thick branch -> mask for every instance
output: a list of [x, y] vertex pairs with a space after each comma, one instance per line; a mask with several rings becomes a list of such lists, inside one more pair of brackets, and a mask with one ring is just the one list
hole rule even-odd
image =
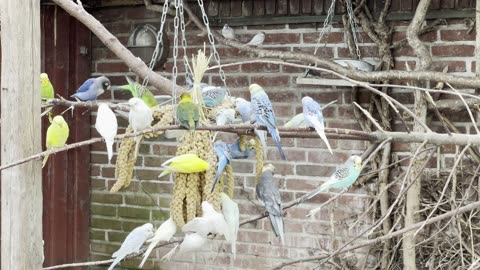
[[[145, 63], [139, 58], [135, 56], [124, 46], [120, 42], [117, 38], [113, 35], [95, 18], [90, 14], [80, 5], [75, 4], [73, 1], [67, 0], [53, 0], [53, 2], [62, 7], [65, 11], [85, 25], [88, 28], [101, 40], [104, 45], [108, 48], [130, 68], [134, 72], [142, 78], [148, 77], [150, 85], [151, 84], [165, 94], [170, 94], [172, 91], [172, 82], [149, 69]], [[185, 91], [181, 86], [176, 86], [178, 92]]]
[[412, 47], [420, 61], [420, 62], [416, 69], [419, 70], [426, 70], [430, 67], [432, 63], [432, 59], [429, 51], [425, 44], [420, 40], [419, 35], [422, 26], [425, 21], [425, 17], [429, 7], [431, 0], [421, 0], [418, 5], [414, 16], [407, 30], [407, 39], [410, 46]]

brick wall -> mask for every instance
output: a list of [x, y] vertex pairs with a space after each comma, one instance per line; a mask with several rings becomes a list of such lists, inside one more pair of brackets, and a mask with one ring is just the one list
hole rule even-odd
[[[267, 218], [241, 227], [237, 246], [238, 254], [235, 262], [230, 255], [230, 246], [221, 240], [212, 241], [204, 251], [193, 254], [177, 254], [171, 262], [159, 262], [158, 258], [167, 252], [170, 248], [159, 248], [145, 269], [264, 269], [288, 259], [296, 259], [338, 247], [348, 239], [355, 236], [369, 224], [368, 218], [349, 229], [368, 205], [370, 198], [364, 188], [354, 187], [334, 203], [334, 208], [326, 208], [314, 217], [305, 219], [306, 212], [330, 198], [334, 193], [323, 194], [298, 207], [287, 210], [285, 218], [286, 243], [283, 248], [275, 238]], [[129, 231], [135, 227], [146, 222], [153, 222], [156, 227], [168, 217], [173, 179], [158, 179], [159, 165], [176, 152], [175, 141], [163, 139], [145, 141], [142, 145], [131, 187], [121, 192], [112, 194], [108, 191], [114, 182], [114, 164], [108, 164], [104, 144], [94, 144], [91, 149], [92, 212], [91, 223], [91, 260], [106, 259], [117, 249]], [[252, 83], [258, 83], [264, 87], [272, 100], [279, 123], [283, 123], [301, 110], [301, 98], [307, 95], [324, 104], [333, 100], [339, 101], [324, 111], [327, 127], [360, 129], [353, 116], [351, 88], [331, 88], [296, 84], [296, 78], [303, 70], [266, 64], [252, 64], [227, 68], [227, 83], [234, 96], [249, 97], [247, 86]], [[334, 152], [333, 158], [319, 139], [281, 139], [289, 162], [280, 161], [276, 149], [271, 141], [268, 155], [277, 169], [276, 174], [283, 201], [287, 203], [322, 183], [334, 170], [336, 165], [352, 154], [361, 154], [369, 143], [358, 141], [344, 141], [329, 140]], [[441, 70], [448, 64], [451, 72], [470, 74], [474, 72], [474, 33], [468, 35], [462, 21], [451, 21], [448, 26], [443, 26], [423, 37], [433, 53], [435, 70]], [[318, 34], [313, 25], [277, 25], [265, 27], [243, 27], [234, 29], [242, 41], [247, 41], [260, 29], [266, 32], [265, 47], [289, 51], [313, 52]], [[134, 23], [147, 22], [158, 25], [158, 16], [142, 7], [98, 9], [92, 14], [125, 44]], [[263, 212], [251, 201], [256, 202], [254, 181], [255, 159], [233, 162], [236, 183], [235, 199], [240, 205], [241, 219]], [[111, 78], [113, 84], [124, 84], [123, 74], [135, 75], [94, 37], [92, 75], [105, 75]], [[346, 57], [348, 51], [343, 42], [342, 28], [337, 25], [328, 37], [328, 44], [319, 50], [319, 55], [326, 57]], [[187, 27], [188, 56], [203, 47], [203, 43], [208, 41], [206, 37], [197, 37], [198, 31], [192, 24]], [[251, 57], [234, 49], [218, 46], [223, 63], [251, 59]], [[395, 51], [395, 69], [404, 69], [405, 61], [414, 65], [416, 59], [408, 47]], [[366, 61], [376, 61], [377, 51], [374, 43], [363, 34], [362, 55]], [[102, 98], [116, 101], [129, 99], [128, 94], [117, 91], [103, 94]], [[394, 40], [404, 39], [407, 23], [396, 23]], [[459, 114], [456, 125], [463, 131], [470, 131], [469, 119]], [[357, 250], [351, 262], [361, 265], [365, 259], [366, 250]], [[450, 153], [455, 149], [442, 147], [441, 163], [452, 162]], [[411, 103], [412, 97], [400, 89], [393, 94], [404, 103]], [[205, 81], [212, 84], [220, 84], [218, 73], [212, 72], [206, 75]], [[409, 149], [406, 145], [394, 144], [398, 157], [403, 157]], [[168, 76], [172, 65], [171, 57], [164, 67], [156, 68], [163, 75]], [[331, 235], [330, 215], [335, 225], [335, 237]], [[172, 24], [169, 17], [167, 31], [172, 40]], [[121, 265], [138, 266], [138, 260]], [[121, 126], [126, 127], [127, 121], [121, 120]], [[360, 100], [366, 104], [367, 100], [360, 95]], [[183, 64], [179, 61], [179, 68], [183, 72]], [[297, 269], [307, 269], [307, 265], [302, 265]], [[369, 261], [376, 259], [370, 256]], [[181, 75], [179, 81], [184, 82]]]

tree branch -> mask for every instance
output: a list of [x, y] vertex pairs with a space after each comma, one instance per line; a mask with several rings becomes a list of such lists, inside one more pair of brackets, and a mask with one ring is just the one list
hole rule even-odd
[[[68, 0], [51, 0], [55, 3], [65, 10], [65, 11], [78, 20], [88, 28], [101, 40], [104, 45], [108, 48], [130, 68], [134, 72], [142, 78], [148, 77], [150, 85], [151, 84], [165, 94], [170, 94], [172, 91], [172, 82], [149, 69], [145, 63], [139, 58], [135, 56], [124, 46], [120, 42], [117, 38], [113, 35], [95, 18], [90, 14], [80, 5], [76, 4], [72, 1]], [[176, 85], [176, 91], [181, 92], [186, 90], [183, 87]]]

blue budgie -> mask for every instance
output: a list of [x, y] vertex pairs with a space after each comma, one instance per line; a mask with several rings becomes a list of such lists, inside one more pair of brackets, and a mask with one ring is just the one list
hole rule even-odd
[[279, 132], [276, 123], [275, 115], [273, 110], [272, 105], [267, 95], [261, 86], [257, 84], [251, 84], [249, 88], [251, 96], [251, 107], [256, 118], [256, 125], [266, 126], [266, 127], [277, 147], [279, 151], [280, 155], [283, 160], [286, 160], [286, 158], [282, 148]]
[[245, 151], [241, 151], [240, 148], [240, 140], [238, 140], [234, 143], [230, 144], [227, 144], [228, 147], [230, 151], [232, 159], [246, 159], [250, 157], [254, 152], [255, 141], [252, 138], [247, 144]]
[[275, 168], [272, 164], [266, 164], [262, 170], [262, 174], [260, 178], [260, 182], [256, 185], [256, 191], [257, 197], [263, 204], [268, 213], [272, 228], [276, 236], [280, 238], [282, 245], [284, 245], [284, 231], [283, 212], [281, 198], [278, 188], [275, 184], [273, 178], [273, 172]]
[[333, 188], [347, 188], [351, 186], [357, 179], [360, 173], [362, 165], [362, 160], [360, 156], [353, 155], [341, 166], [337, 168], [334, 174], [330, 178], [327, 182], [323, 183], [320, 187], [314, 190], [309, 193], [303, 198], [301, 202], [305, 201], [312, 198], [318, 194]]
[[306, 125], [315, 129], [319, 136], [325, 143], [329, 151], [333, 156], [333, 153], [326, 136], [324, 132], [324, 120], [321, 108], [319, 104], [310, 97], [306, 96], [302, 98], [303, 112], [305, 120]]
[[85, 81], [77, 90], [75, 94], [70, 97], [72, 97], [82, 101], [87, 101], [96, 100], [98, 96], [99, 96], [105, 92], [105, 91], [110, 89], [111, 85], [110, 81], [107, 77], [103, 76], [96, 78], [91, 78]]
[[210, 107], [215, 107], [222, 103], [226, 95], [226, 89], [221, 87], [211, 86], [206, 86], [202, 87], [202, 84], [200, 87], [202, 91], [202, 98], [205, 105], [205, 106]]
[[307, 127], [307, 125], [305, 122], [305, 118], [303, 113], [300, 113], [295, 116], [284, 125], [284, 127]]
[[[251, 102], [244, 100], [246, 99], [240, 98], [235, 98], [234, 102], [235, 108], [235, 109], [240, 115], [243, 122], [244, 123], [252, 124], [256, 122], [256, 118], [254, 114], [252, 109]], [[255, 133], [259, 139], [261, 143], [264, 154], [264, 158], [266, 158], [267, 148], [266, 140], [267, 138], [267, 131], [263, 130], [259, 130], [255, 129]]]
[[218, 141], [214, 143], [214, 149], [216, 153], [218, 159], [216, 176], [212, 187], [211, 191], [212, 193], [214, 189], [227, 164], [229, 164], [232, 158], [231, 154], [230, 149], [225, 142], [221, 141]]
[[112, 256], [115, 259], [108, 269], [108, 270], [112, 270], [117, 264], [129, 254], [138, 253], [140, 252], [140, 249], [146, 241], [150, 238], [154, 236], [153, 230], [153, 226], [150, 222], [136, 228], [131, 232], [127, 236], [118, 251], [114, 252]]

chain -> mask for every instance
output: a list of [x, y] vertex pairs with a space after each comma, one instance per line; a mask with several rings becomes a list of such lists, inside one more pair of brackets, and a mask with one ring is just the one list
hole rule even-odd
[[[163, 48], [162, 37], [163, 39], [163, 30], [165, 23], [169, 4], [169, 0], [165, 0], [163, 7], [160, 26], [158, 33], [157, 31], [156, 42], [156, 46], [149, 64], [149, 71], [153, 70], [153, 68], [157, 60], [160, 48], [160, 44], [162, 44], [162, 48], [165, 49], [167, 48]], [[138, 97], [140, 98], [142, 97], [145, 90], [145, 88], [148, 84], [149, 81], [148, 74], [144, 79], [142, 83], [141, 90], [140, 88]]]
[[314, 52], [314, 54], [315, 56], [319, 48], [321, 40], [323, 39], [323, 37], [327, 31], [327, 28], [329, 32], [331, 28], [334, 15], [335, 8], [335, 4], [336, 0], [333, 0], [327, 12], [327, 16], [325, 20], [324, 21], [323, 26], [316, 44]]
[[176, 104], [176, 82], [178, 71], [177, 65], [178, 51], [178, 38], [179, 20], [180, 22], [179, 15], [179, 8], [180, 2], [183, 0], [174, 0], [175, 8], [176, 11], [174, 21], [174, 36], [173, 57], [172, 78], [172, 87], [173, 95], [172, 104]]
[[179, 4], [180, 20], [180, 27], [182, 34], [182, 38], [181, 42], [183, 50], [183, 56], [184, 54], [183, 61], [185, 69], [185, 78], [187, 78], [188, 74], [189, 74], [187, 66], [188, 66], [187, 57], [187, 47], [186, 34], [185, 36], [186, 29], [185, 31], [186, 26], [184, 18], [184, 11], [183, 0], [181, 0]]
[[[358, 45], [359, 43], [357, 39], [358, 30], [358, 26], [356, 21], [352, 6], [352, 4], [351, 0], [345, 0], [346, 4], [349, 21], [351, 28], [353, 39], [353, 41], [355, 45], [356, 55], [359, 60], [361, 57], [360, 50]], [[360, 38], [362, 37], [360, 36], [359, 36]]]
[[209, 21], [203, 5], [203, 0], [198, 0], [198, 3], [200, 7], [202, 14], [203, 22], [206, 27], [208, 35], [208, 38], [212, 48], [214, 58], [216, 62], [219, 67], [219, 73], [220, 79], [221, 79], [228, 94], [230, 95], [230, 93], [226, 83], [226, 79], [225, 74], [221, 66], [220, 59], [220, 57], [216, 49], [215, 45], [215, 41], [212, 33], [211, 32], [209, 25]]

